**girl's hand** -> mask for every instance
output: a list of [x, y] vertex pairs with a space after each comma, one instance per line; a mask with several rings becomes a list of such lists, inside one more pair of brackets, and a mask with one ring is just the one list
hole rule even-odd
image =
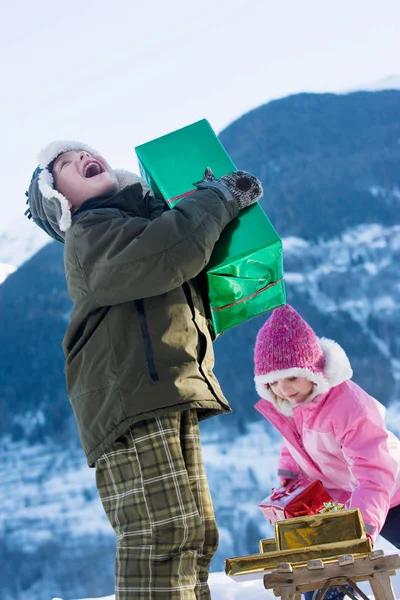
[[291, 481], [291, 479], [289, 478], [279, 478], [280, 486], [282, 487], [286, 487]]

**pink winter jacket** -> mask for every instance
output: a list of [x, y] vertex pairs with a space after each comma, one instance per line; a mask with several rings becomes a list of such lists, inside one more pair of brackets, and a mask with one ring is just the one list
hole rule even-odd
[[292, 478], [304, 476], [312, 480], [320, 480], [336, 502], [344, 503], [346, 508], [359, 508], [368, 532], [374, 540], [384, 524], [389, 508], [400, 505], [400, 441], [386, 429], [384, 421], [384, 407], [352, 381], [348, 380], [315, 397], [312, 401], [294, 406], [291, 416], [283, 414], [270, 400], [260, 399], [255, 407], [284, 437], [279, 463], [278, 476]]

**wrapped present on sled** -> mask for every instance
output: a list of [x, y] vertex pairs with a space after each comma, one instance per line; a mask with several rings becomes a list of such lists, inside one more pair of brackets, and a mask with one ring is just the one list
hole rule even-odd
[[[215, 247], [206, 271], [208, 301], [213, 332], [216, 336], [236, 325], [248, 320], [285, 303], [285, 291], [283, 277], [282, 242], [260, 205], [257, 203], [243, 210], [225, 229]], [[195, 191], [194, 182], [202, 180], [205, 167], [210, 167], [217, 178], [237, 169], [215, 134], [207, 120], [203, 119], [188, 126], [136, 147], [141, 174], [149, 183], [155, 193], [163, 198], [171, 208]]]
[[286, 519], [291, 518], [319, 513], [324, 507], [328, 503], [332, 501], [331, 497], [325, 489], [320, 481], [312, 481], [305, 479], [296, 479], [284, 487], [273, 489], [271, 494], [262, 501], [259, 506], [265, 517], [272, 523]]
[[318, 559], [326, 564], [332, 561], [337, 561], [338, 557], [351, 554], [354, 558], [367, 556], [373, 549], [371, 539], [367, 537], [364, 523], [359, 509], [340, 510], [340, 506], [335, 507], [331, 501], [330, 505], [338, 510], [327, 510], [326, 512], [285, 519], [274, 523], [274, 538], [260, 540], [260, 551], [256, 554], [229, 558], [225, 560], [225, 573], [230, 576], [239, 576], [251, 573], [267, 572], [276, 568], [278, 564], [288, 563], [293, 567], [305, 565], [310, 561]]
[[294, 566], [305, 565], [308, 561], [317, 559], [327, 561], [336, 560], [339, 555], [350, 554], [361, 557], [366, 555], [373, 549], [371, 540], [367, 536], [365, 526], [359, 509], [343, 510], [344, 504], [335, 504], [320, 481], [312, 481], [305, 479], [295, 480], [287, 486], [276, 489], [259, 504], [264, 515], [274, 526], [274, 538], [260, 540], [260, 550], [258, 554], [229, 558], [225, 562], [226, 575], [234, 576], [257, 572], [265, 572], [276, 568], [277, 564], [288, 563]]

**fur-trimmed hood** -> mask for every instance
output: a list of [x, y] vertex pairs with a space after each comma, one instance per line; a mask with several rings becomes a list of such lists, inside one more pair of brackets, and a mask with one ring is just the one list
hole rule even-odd
[[315, 399], [318, 395], [327, 393], [332, 388], [352, 378], [353, 372], [347, 355], [341, 346], [333, 340], [325, 338], [317, 338], [322, 350], [324, 360], [323, 375], [319, 373], [312, 373], [309, 369], [299, 368], [295, 367], [283, 370], [270, 372], [265, 375], [256, 375], [255, 382], [256, 389], [260, 397], [272, 403], [278, 411], [287, 416], [291, 415], [293, 409], [296, 405], [287, 400], [280, 398], [275, 395], [267, 384], [277, 380], [289, 377], [303, 377], [314, 383], [314, 389], [312, 393], [306, 401], [306, 403], [310, 402]]
[[[76, 141], [54, 141], [41, 151], [38, 156], [39, 164], [33, 174], [27, 194], [28, 198], [27, 203], [29, 207], [25, 214], [52, 237], [58, 241], [64, 242], [65, 232], [71, 227], [71, 212], [68, 205], [68, 199], [54, 188], [54, 179], [49, 166], [59, 155], [72, 150], [83, 150], [94, 156], [102, 157], [101, 154], [86, 144]], [[125, 170], [114, 170], [119, 185], [118, 192], [128, 186], [140, 182], [145, 192], [149, 191], [150, 187], [145, 180], [135, 174]]]

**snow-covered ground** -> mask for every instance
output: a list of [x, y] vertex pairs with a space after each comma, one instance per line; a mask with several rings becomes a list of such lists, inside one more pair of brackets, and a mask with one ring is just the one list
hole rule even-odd
[[[259, 574], [235, 577], [235, 580], [227, 576], [222, 572], [216, 572], [211, 574], [209, 580], [211, 592], [212, 600], [271, 600], [275, 598], [272, 590], [265, 590], [263, 584], [263, 574]], [[375, 546], [376, 549], [381, 548], [387, 553], [397, 552], [393, 546], [381, 538], [379, 538]], [[395, 596], [399, 600], [400, 600], [400, 571], [397, 575], [391, 578]], [[361, 583], [360, 588], [370, 597], [372, 597], [372, 592], [368, 583]], [[112, 595], [100, 598], [81, 599], [84, 600], [115, 600], [115, 596]], [[57, 597], [52, 600], [62, 600]]]

